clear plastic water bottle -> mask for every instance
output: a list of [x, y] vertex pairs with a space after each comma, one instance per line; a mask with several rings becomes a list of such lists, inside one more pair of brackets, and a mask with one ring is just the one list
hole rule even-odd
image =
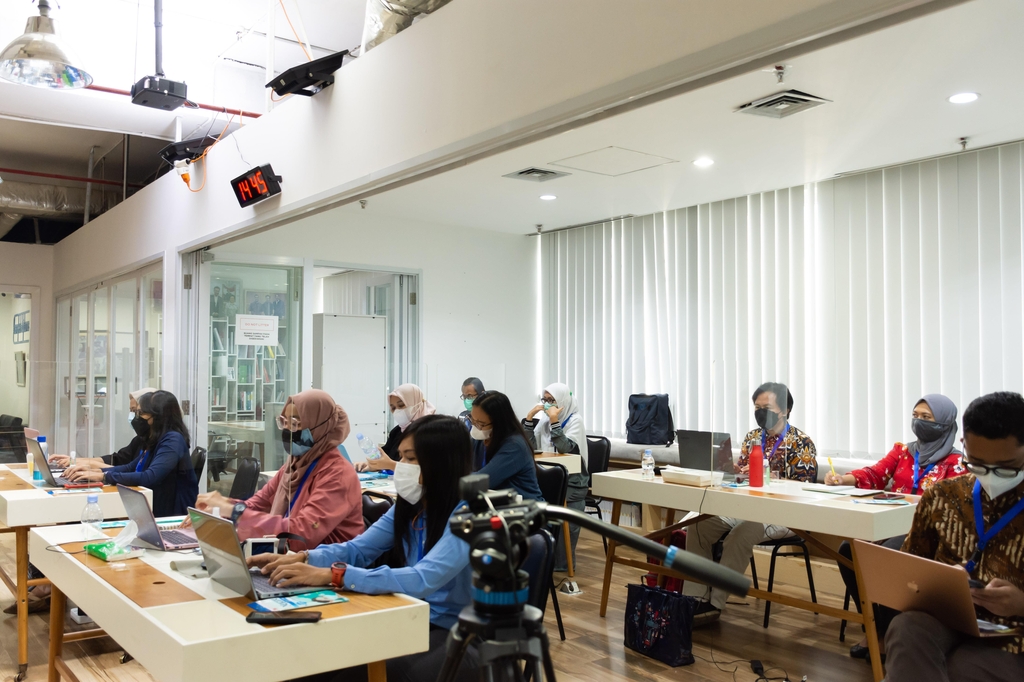
[[[40, 435], [37, 439], [39, 446], [42, 451], [44, 457], [44, 461], [48, 461], [48, 447], [45, 436]], [[43, 478], [43, 473], [36, 467], [32, 467], [32, 477], [34, 485], [41, 485]]]
[[655, 461], [651, 449], [645, 449], [642, 459], [642, 480], [655, 480]]
[[69, 468], [76, 466], [77, 454], [75, 450], [71, 450], [69, 456]]
[[87, 504], [84, 509], [81, 518], [83, 529], [87, 539], [95, 539], [103, 536], [102, 528], [103, 518], [102, 510], [98, 503], [98, 494], [89, 494], [87, 497]]
[[367, 459], [380, 459], [380, 453], [372, 439], [368, 438], [361, 433], [356, 433], [357, 442], [364, 453]]

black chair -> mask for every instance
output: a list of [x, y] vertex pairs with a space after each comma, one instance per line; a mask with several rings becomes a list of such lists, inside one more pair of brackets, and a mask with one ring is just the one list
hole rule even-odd
[[4, 414], [0, 416], [0, 463], [24, 463], [25, 455], [24, 430], [22, 418], [10, 415]]
[[368, 528], [381, 518], [390, 508], [395, 501], [389, 496], [371, 491], [362, 492], [362, 513], [365, 527]]
[[[597, 436], [586, 436], [588, 445], [588, 459], [587, 466], [591, 476], [596, 473], [603, 473], [608, 470], [611, 446], [608, 438]], [[592, 487], [588, 492], [585, 501], [585, 514], [595, 514], [599, 520], [603, 520], [600, 505], [603, 500], [592, 495]], [[606, 556], [608, 552], [607, 539], [602, 536]]]
[[530, 575], [528, 604], [539, 609], [543, 615], [545, 611], [549, 593], [550, 594], [561, 638], [565, 639], [563, 626], [557, 599], [557, 593], [553, 580], [553, 569], [555, 561], [555, 541], [549, 530], [543, 529], [528, 538], [529, 546], [528, 553], [522, 564], [522, 569]]
[[[566, 468], [559, 464], [553, 463], [551, 464], [538, 464], [537, 469], [538, 484], [545, 501], [553, 505], [564, 506], [567, 495], [568, 475]], [[565, 639], [564, 629], [562, 625], [553, 578], [554, 557], [552, 550], [551, 570], [551, 592], [559, 627], [559, 632], [561, 639]], [[566, 522], [549, 522], [552, 534], [556, 532], [562, 533], [566, 547], [571, 547]]]
[[251, 497], [255, 494], [259, 480], [260, 468], [259, 462], [253, 458], [247, 457], [239, 460], [230, 492], [229, 497], [234, 499], [245, 500]]
[[[812, 602], [817, 603], [811, 563], [808, 549], [804, 540], [796, 536], [773, 540], [769, 540], [758, 545], [762, 547], [772, 547], [769, 576], [767, 588], [768, 593], [772, 591], [776, 562], [776, 558], [780, 556], [787, 557], [796, 557], [803, 556], [807, 573], [810, 593]], [[752, 581], [755, 589], [759, 589], [755, 562], [752, 555], [750, 562]], [[768, 629], [771, 605], [771, 601], [766, 601], [763, 627]], [[797, 548], [793, 551], [780, 551], [787, 547]]]
[[197, 446], [196, 445], [191, 454], [191, 463], [196, 476], [197, 481], [201, 481], [207, 457], [207, 449]]

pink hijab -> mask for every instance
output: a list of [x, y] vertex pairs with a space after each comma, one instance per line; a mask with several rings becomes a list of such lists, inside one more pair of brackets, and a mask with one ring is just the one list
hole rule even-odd
[[[424, 394], [420, 388], [414, 384], [408, 383], [398, 386], [388, 397], [397, 397], [405, 404], [405, 408], [410, 419], [410, 424], [425, 416], [435, 414], [436, 409], [432, 404], [425, 400]], [[403, 432], [409, 425], [400, 428]]]

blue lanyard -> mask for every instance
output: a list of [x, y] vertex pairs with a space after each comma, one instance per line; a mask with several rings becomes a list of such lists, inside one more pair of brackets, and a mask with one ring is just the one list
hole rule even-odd
[[919, 473], [919, 452], [915, 451], [914, 459], [913, 482], [912, 492], [918, 492], [920, 480], [928, 475], [931, 470], [938, 462], [934, 462], [925, 468], [924, 471]]
[[1024, 497], [1020, 500], [990, 528], [988, 532], [985, 532], [981, 500], [981, 482], [976, 480], [973, 492], [974, 512], [976, 529], [978, 537], [978, 543], [977, 548], [965, 567], [968, 574], [973, 574], [977, 564], [989, 541], [1007, 526], [1024, 508]]
[[559, 424], [560, 428], [564, 429], [565, 426], [574, 415], [574, 413], [568, 416], [564, 421]]
[[[426, 522], [425, 517], [421, 515], [412, 520], [411, 525], [413, 532], [413, 536], [411, 540], [415, 545], [417, 559], [416, 560], [417, 565], [423, 559], [426, 539], [425, 533], [426, 531]], [[416, 523], [417, 519], [421, 520], [423, 527], [417, 528]]]
[[[771, 460], [774, 456], [789, 430], [791, 424], [787, 424], [785, 428], [778, 438], [772, 449], [768, 459], [770, 465]], [[767, 432], [762, 428], [762, 437], [761, 441], [762, 447], [762, 452], [767, 448]]]
[[284, 517], [288, 517], [298, 498], [304, 484], [316, 465], [320, 461], [317, 459], [309, 466], [302, 477], [296, 490], [293, 494], [289, 506], [288, 511]]
[[142, 471], [147, 463], [150, 453], [148, 449], [143, 451], [143, 456], [136, 468], [137, 473]]

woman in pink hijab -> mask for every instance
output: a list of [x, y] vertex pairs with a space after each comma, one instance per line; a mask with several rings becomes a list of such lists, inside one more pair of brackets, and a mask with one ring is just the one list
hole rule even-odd
[[414, 384], [409, 383], [398, 386], [388, 397], [390, 410], [396, 425], [390, 432], [387, 441], [380, 449], [382, 454], [379, 459], [359, 463], [355, 466], [357, 471], [370, 471], [393, 470], [397, 462], [398, 455], [397, 451], [405, 430], [415, 421], [425, 416], [435, 414], [436, 410], [434, 406], [426, 400], [421, 388]]

